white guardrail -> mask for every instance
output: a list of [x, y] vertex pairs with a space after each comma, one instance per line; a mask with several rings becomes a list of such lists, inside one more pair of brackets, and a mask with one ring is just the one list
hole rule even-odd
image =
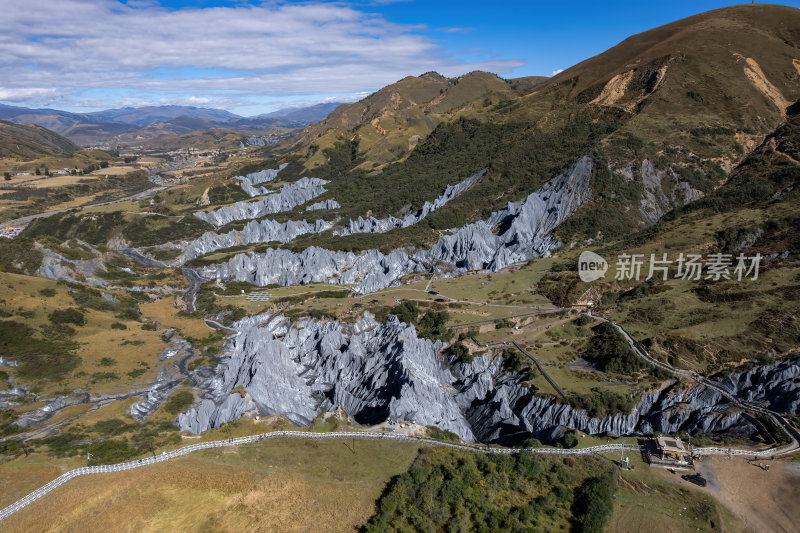
[[[250, 436], [216, 441], [202, 442], [150, 457], [117, 464], [81, 467], [67, 472], [0, 511], [0, 521], [16, 512], [72, 479], [82, 475], [124, 471], [176, 458], [200, 450], [247, 444], [273, 438], [289, 438], [319, 440], [337, 439], [386, 440], [410, 442], [478, 453], [510, 455], [526, 452], [547, 455], [577, 456], [616, 451], [640, 451], [642, 446], [622, 443], [598, 445], [590, 447], [574, 449], [546, 448], [497, 448], [484, 445], [475, 445], [471, 446], [423, 438], [392, 434], [360, 432], [341, 432], [319, 433], [299, 431], [277, 431]], [[781, 452], [775, 448], [759, 451], [752, 451], [722, 448], [697, 448], [693, 453], [706, 455], [715, 454], [764, 456]]]
[[[155, 456], [117, 464], [81, 467], [65, 473], [0, 511], [0, 521], [37, 500], [68, 481], [82, 475], [124, 471], [176, 458], [189, 453], [201, 450], [252, 443], [272, 438], [294, 438], [320, 440], [333, 439], [358, 439], [403, 441], [479, 453], [511, 455], [520, 453], [523, 449], [497, 448], [485, 446], [470, 446], [421, 438], [390, 434], [359, 432], [343, 432], [319, 433], [296, 431], [278, 431], [251, 436], [198, 443]], [[588, 455], [601, 452], [627, 450], [639, 450], [639, 446], [626, 444], [607, 444], [587, 448], [575, 449], [543, 448], [533, 448], [523, 450], [533, 453], [548, 455]]]

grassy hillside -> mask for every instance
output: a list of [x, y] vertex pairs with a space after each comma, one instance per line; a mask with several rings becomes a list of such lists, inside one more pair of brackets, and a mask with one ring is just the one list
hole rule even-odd
[[401, 159], [432, 131], [441, 122], [471, 113], [478, 107], [513, 98], [521, 94], [505, 81], [492, 74], [481, 72], [473, 72], [457, 78], [448, 79], [433, 71], [417, 77], [408, 77], [384, 88], [356, 103], [340, 106], [324, 120], [306, 129], [301, 140], [302, 146], [299, 152], [308, 156], [307, 168], [317, 167], [328, 162], [323, 149], [331, 148], [338, 142], [356, 140], [358, 145], [359, 168], [367, 170], [381, 167], [387, 163]]
[[11, 122], [0, 120], [0, 158], [25, 159], [33, 159], [43, 156], [61, 155], [79, 150], [78, 146], [71, 141], [41, 126], [24, 124], [16, 124]]

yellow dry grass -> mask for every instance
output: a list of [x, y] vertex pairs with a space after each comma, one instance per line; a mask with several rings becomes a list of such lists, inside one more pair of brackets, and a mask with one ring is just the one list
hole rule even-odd
[[143, 316], [159, 323], [162, 327], [169, 328], [175, 328], [181, 332], [181, 334], [195, 338], [205, 338], [214, 331], [200, 318], [178, 316], [179, 309], [175, 306], [175, 297], [169, 296], [151, 303], [141, 304], [140, 309]]
[[171, 461], [126, 472], [76, 478], [3, 522], [4, 531], [142, 531], [353, 531], [374, 513], [374, 503], [391, 477], [407, 470], [417, 453], [416, 445], [402, 443], [357, 441], [353, 452], [343, 441], [320, 442], [277, 440], [237, 448], [202, 452]]
[[[75, 328], [77, 332], [74, 339], [79, 345], [77, 352], [82, 361], [75, 373], [85, 372], [82, 376], [71, 375], [60, 383], [44, 382], [38, 385], [45, 394], [69, 388], [80, 388], [97, 393], [110, 392], [121, 383], [132, 386], [152, 380], [158, 369], [158, 356], [164, 348], [159, 332], [142, 330], [139, 322], [116, 318], [112, 312], [85, 310], [87, 325]], [[77, 306], [64, 285], [48, 279], [7, 273], [0, 273], [0, 279], [3, 289], [0, 299], [4, 300], [1, 307], [16, 312], [9, 320], [19, 321], [37, 330], [43, 325], [49, 324], [48, 315], [54, 310]], [[114, 372], [120, 379], [92, 383], [92, 374], [98, 372]], [[151, 368], [136, 379], [129, 378], [126, 374], [135, 369], [144, 368], [143, 362]], [[41, 289], [53, 289], [56, 293], [51, 298], [40, 295]], [[112, 323], [123, 323], [128, 329], [120, 330], [111, 328]], [[114, 361], [113, 365], [103, 366], [99, 363], [106, 357]], [[20, 311], [26, 313], [25, 317], [19, 316]]]

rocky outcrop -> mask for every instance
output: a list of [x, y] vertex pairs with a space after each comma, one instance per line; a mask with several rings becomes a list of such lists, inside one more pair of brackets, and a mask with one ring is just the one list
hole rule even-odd
[[[383, 325], [367, 313], [352, 326], [308, 319], [294, 324], [282, 316], [261, 315], [246, 318], [233, 325], [238, 333], [227, 340], [220, 365], [202, 379], [203, 402], [178, 417], [181, 429], [199, 433], [250, 412], [265, 415], [282, 415], [298, 425], [308, 424], [320, 414], [340, 407], [360, 424], [375, 424], [388, 419], [407, 420], [452, 431], [464, 439], [515, 445], [533, 436], [549, 443], [563, 435], [564, 428], [575, 428], [591, 434], [637, 435], [656, 432], [681, 433], [752, 432], [743, 416], [719, 391], [675, 381], [643, 395], [632, 411], [598, 418], [550, 397], [537, 396], [521, 382], [521, 377], [503, 367], [501, 359], [487, 354], [466, 363], [440, 359], [441, 343], [418, 338], [415, 329], [391, 316]], [[800, 401], [799, 362], [786, 361], [726, 378], [722, 383], [735, 394], [768, 403], [772, 407], [796, 414]], [[245, 398], [230, 392], [240, 385], [248, 392]]]
[[455, 185], [447, 185], [444, 192], [432, 202], [425, 202], [422, 208], [415, 212], [407, 214], [402, 218], [397, 218], [391, 215], [383, 219], [377, 219], [373, 217], [363, 218], [359, 216], [356, 220], [350, 220], [346, 226], [333, 232], [336, 236], [345, 236], [357, 233], [383, 233], [398, 228], [403, 228], [415, 225], [434, 211], [440, 208], [459, 195], [470, 188], [486, 174], [486, 168], [474, 175], [469, 177]]
[[289, 211], [326, 192], [324, 185], [328, 183], [326, 180], [304, 177], [295, 182], [283, 186], [279, 192], [270, 194], [256, 201], [247, 202], [243, 201], [211, 211], [195, 213], [195, 216], [215, 226], [220, 227], [232, 221], [255, 219], [274, 213]]
[[96, 253], [96, 258], [72, 260], [38, 243], [34, 244], [42, 253], [42, 262], [36, 274], [43, 277], [55, 280], [61, 280], [74, 283], [82, 283], [92, 286], [105, 286], [107, 283], [105, 279], [98, 277], [97, 272], [106, 272], [106, 267], [103, 262], [101, 253], [86, 243], [80, 243]]
[[352, 284], [358, 293], [369, 293], [397, 284], [399, 279], [406, 274], [418, 270], [427, 270], [427, 266], [411, 259], [406, 251], [399, 250], [386, 255], [376, 250], [368, 250], [357, 255], [351, 252], [337, 252], [315, 247], [310, 247], [298, 253], [282, 249], [269, 249], [262, 253], [254, 253], [238, 254], [226, 263], [197, 269], [197, 274], [203, 279], [211, 279], [245, 281], [259, 286], [263, 286], [276, 283], [282, 286], [313, 283]]
[[592, 159], [585, 155], [564, 173], [549, 181], [537, 191], [519, 202], [510, 203], [503, 209], [492, 214], [488, 220], [470, 224], [440, 239], [431, 249], [420, 251], [410, 256], [407, 250], [397, 250], [387, 255], [373, 249], [357, 255], [349, 252], [338, 252], [312, 247], [298, 253], [277, 249], [269, 249], [263, 253], [239, 254], [226, 263], [205, 268], [198, 272], [203, 277], [213, 279], [247, 281], [261, 286], [273, 283], [284, 285], [317, 282], [336, 284], [353, 284], [358, 293], [368, 293], [397, 284], [400, 278], [414, 271], [448, 270], [451, 275], [473, 270], [499, 270], [511, 264], [546, 255], [560, 243], [551, 235], [552, 230], [578, 208], [590, 195], [589, 182], [592, 170]]
[[170, 379], [167, 375], [166, 368], [162, 368], [155, 383], [153, 383], [142, 399], [132, 404], [128, 410], [129, 414], [138, 422], [143, 422], [152, 414], [165, 402], [172, 393], [181, 383], [182, 379]]
[[638, 177], [631, 165], [619, 170], [611, 169], [628, 181], [640, 181], [642, 194], [639, 203], [639, 211], [645, 224], [650, 225], [654, 224], [668, 212], [674, 208], [698, 199], [704, 196], [702, 192], [693, 188], [671, 167], [664, 169], [658, 169], [652, 160], [645, 158], [638, 165]]
[[335, 321], [326, 323], [310, 320], [291, 325], [285, 318], [264, 315], [246, 318], [235, 325], [240, 334], [229, 338], [225, 356], [210, 384], [213, 396], [179, 417], [178, 422], [183, 430], [200, 432], [240, 416], [243, 405], [237, 394], [229, 394], [234, 387], [243, 386], [257, 411], [263, 415], [279, 414], [300, 425], [308, 424], [321, 413], [334, 410], [340, 406], [360, 424], [374, 424], [388, 419], [413, 420], [422, 425], [435, 425], [454, 432], [467, 441], [475, 440], [450, 390], [454, 378], [441, 364], [438, 353], [443, 344], [418, 338], [414, 327], [400, 322], [394, 317], [379, 325], [370, 314], [366, 313], [351, 329]]
[[337, 201], [332, 199], [327, 200], [323, 201], [312, 204], [306, 207], [306, 211], [327, 210], [339, 209], [341, 206]]
[[288, 164], [284, 163], [276, 169], [267, 169], [245, 175], [246, 176], [237, 176], [233, 179], [239, 179], [241, 182], [241, 187], [250, 197], [267, 194], [271, 191], [263, 187], [255, 187], [255, 185], [271, 181], [277, 178], [279, 172], [285, 168]]
[[239, 145], [241, 149], [250, 146], [265, 146], [271, 144], [275, 144], [280, 142], [280, 138], [276, 136], [271, 135], [261, 136], [251, 135], [241, 140]]
[[717, 381], [717, 384], [729, 392], [750, 403], [771, 409], [777, 412], [796, 415], [800, 414], [800, 360], [794, 359], [758, 367], [744, 373], [732, 374]]
[[19, 417], [14, 424], [20, 427], [27, 427], [33, 424], [47, 420], [63, 409], [70, 406], [88, 403], [91, 399], [89, 394], [79, 390], [68, 396], [63, 396], [50, 401], [44, 407], [27, 412]]
[[[594, 161], [588, 156], [582, 156], [570, 169], [549, 181], [538, 190], [521, 201], [508, 203], [505, 208], [493, 213], [487, 220], [464, 226], [452, 235], [442, 237], [424, 256], [428, 261], [448, 263], [461, 270], [487, 270], [496, 271], [512, 264], [547, 255], [550, 250], [561, 245], [550, 233], [592, 195], [589, 186]], [[497, 227], [497, 233], [492, 232]]]
[[221, 234], [214, 232], [207, 232], [195, 240], [176, 243], [169, 243], [155, 248], [162, 249], [176, 249], [181, 250], [180, 255], [174, 259], [161, 262], [166, 266], [180, 266], [190, 260], [215, 251], [232, 247], [259, 243], [276, 242], [287, 243], [304, 234], [322, 232], [332, 227], [333, 223], [320, 220], [311, 223], [304, 220], [300, 221], [289, 221], [282, 223], [272, 220], [266, 219], [259, 221], [251, 221], [241, 230], [233, 230], [227, 233]]

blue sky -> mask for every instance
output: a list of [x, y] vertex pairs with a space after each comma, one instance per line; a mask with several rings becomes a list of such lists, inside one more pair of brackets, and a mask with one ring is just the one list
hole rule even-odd
[[[282, 2], [278, 1], [86, 0], [0, 0], [0, 103], [83, 111], [125, 106], [177, 104], [224, 108], [247, 117], [283, 107], [327, 101], [352, 101], [401, 78], [434, 69], [450, 77], [480, 68], [507, 77], [551, 74], [604, 51], [629, 36], [681, 18], [737, 2], [711, 1], [633, 2], [560, 1], [376, 0]], [[800, 0], [782, 3], [800, 8]]]

